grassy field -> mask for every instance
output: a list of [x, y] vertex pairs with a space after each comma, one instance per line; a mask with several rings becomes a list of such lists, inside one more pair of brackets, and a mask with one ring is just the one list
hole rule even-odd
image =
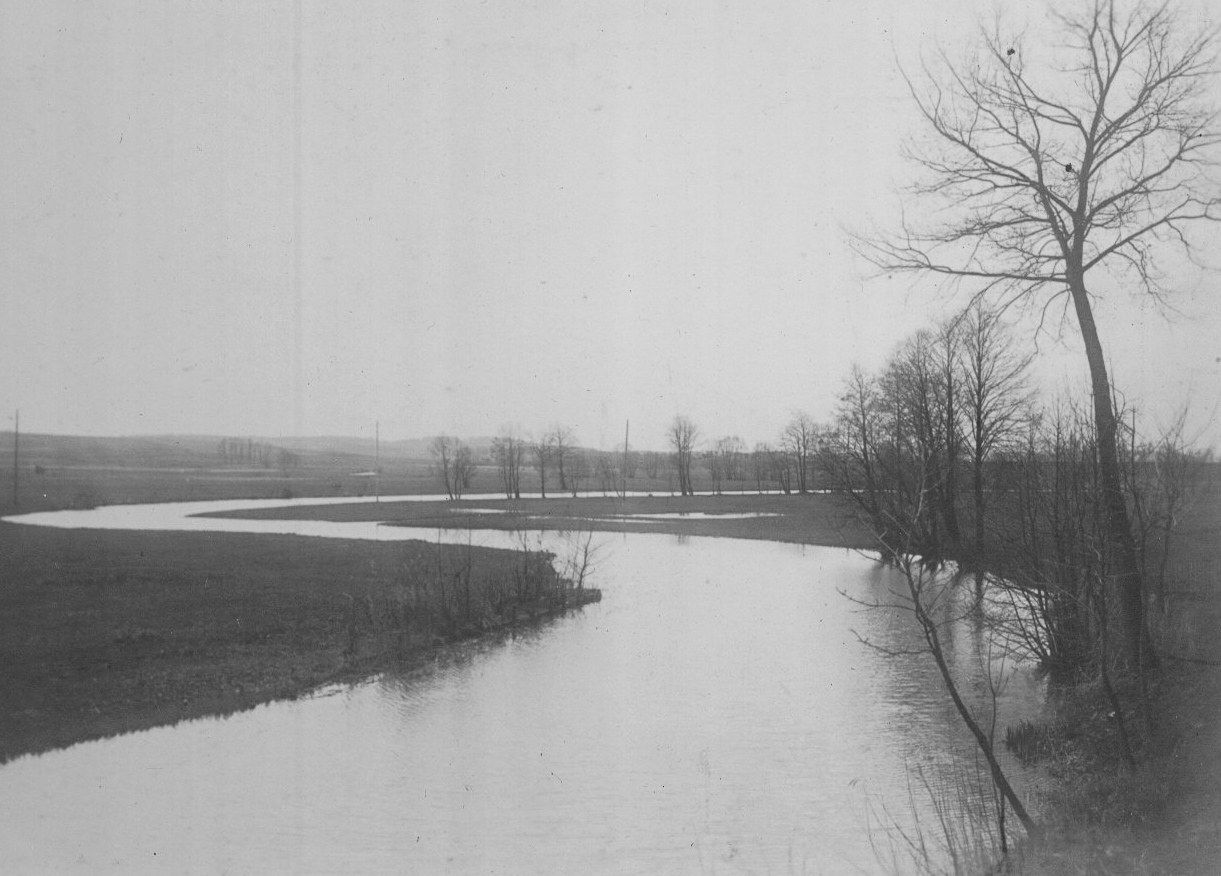
[[214, 713], [227, 713], [277, 698], [292, 697], [329, 681], [370, 674], [390, 660], [417, 660], [440, 644], [493, 631], [576, 604], [597, 593], [568, 591], [541, 554], [409, 542], [378, 543], [275, 536], [61, 530], [0, 522], [0, 663], [0, 760], [97, 737]]
[[[0, 516], [21, 512], [89, 507], [100, 505], [224, 499], [271, 499], [301, 497], [350, 497], [439, 494], [445, 491], [427, 456], [397, 454], [392, 444], [377, 456], [371, 442], [356, 442], [349, 439], [317, 440], [269, 448], [269, 455], [263, 460], [221, 459], [218, 452], [220, 438], [205, 436], [162, 436], [107, 438], [37, 435], [20, 436], [17, 472], [13, 471], [14, 437], [12, 432], [0, 432]], [[468, 494], [495, 494], [502, 491], [501, 477], [495, 466], [485, 462], [477, 466]], [[640, 469], [626, 484], [628, 490], [668, 495], [674, 486], [672, 477], [647, 478]], [[522, 474], [522, 490], [533, 494], [540, 490], [536, 471], [527, 468]], [[750, 493], [754, 483], [739, 479], [725, 484], [727, 494]], [[561, 496], [552, 471], [546, 488], [551, 497]], [[589, 477], [582, 482], [582, 490], [594, 490], [598, 485]], [[711, 486], [697, 474], [695, 487], [702, 490]], [[293, 454], [288, 462], [277, 457], [280, 450]]]
[[464, 500], [448, 502], [390, 502], [313, 506], [247, 511], [219, 516], [253, 519], [299, 519], [341, 521], [380, 521], [403, 526], [514, 530], [535, 529], [572, 531], [591, 528], [609, 532], [644, 532], [761, 539], [872, 550], [877, 544], [871, 533], [859, 523], [847, 502], [830, 494], [787, 495], [727, 494], [718, 496], [680, 496], [560, 498], [509, 500]]
[[[217, 439], [192, 437], [100, 438], [30, 435], [20, 439], [20, 464], [14, 489], [12, 433], [0, 437], [0, 514], [120, 504], [248, 498], [253, 499], [288, 498], [298, 496], [373, 496], [377, 489], [386, 494], [422, 494], [438, 490], [428, 460], [397, 458], [381, 459], [382, 476], [376, 482], [368, 474], [376, 465], [372, 454], [308, 451], [297, 453], [291, 465], [238, 460], [226, 464], [216, 457]], [[481, 476], [489, 489], [496, 487], [489, 471]]]

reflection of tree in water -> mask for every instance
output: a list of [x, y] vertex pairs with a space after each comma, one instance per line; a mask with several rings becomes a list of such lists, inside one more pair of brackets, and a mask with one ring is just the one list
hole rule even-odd
[[[905, 807], [912, 807], [911, 817], [925, 819], [934, 811], [967, 820], [980, 811], [997, 811], [988, 765], [945, 690], [941, 676], [913, 614], [904, 571], [880, 562], [873, 564], [862, 592], [845, 594], [861, 606], [859, 628], [853, 631], [864, 643], [861, 658], [870, 661], [866, 677], [875, 678], [884, 692], [879, 700], [894, 712], [888, 722], [905, 729], [897, 738], [908, 766], [913, 796], [909, 801], [883, 801], [897, 828], [906, 820]], [[999, 646], [988, 620], [975, 603], [972, 580], [944, 571], [927, 575], [930, 614], [937, 627], [943, 656], [962, 698], [977, 722], [992, 736], [998, 760], [1022, 796], [1036, 777], [1000, 745], [1006, 725], [1039, 714], [1046, 690], [1029, 665], [1022, 665]]]

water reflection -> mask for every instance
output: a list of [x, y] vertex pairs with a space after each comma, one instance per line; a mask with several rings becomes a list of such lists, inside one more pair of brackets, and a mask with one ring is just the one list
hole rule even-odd
[[[861, 601], [883, 595], [898, 584], [894, 571], [847, 551], [753, 541], [623, 534], [598, 568], [605, 601], [545, 626], [442, 652], [430, 665], [222, 719], [191, 722], [14, 762], [0, 769], [0, 856], [18, 872], [297, 872], [596, 873], [877, 872], [878, 866], [864, 828], [864, 797], [894, 802], [902, 820], [912, 763], [973, 768], [974, 753], [930, 660], [920, 655], [912, 618], [891, 610], [862, 611], [838, 591]], [[969, 674], [979, 632], [964, 626], [950, 640], [958, 671]], [[1021, 707], [1030, 689], [1012, 682], [1003, 708]], [[862, 645], [855, 635], [882, 646], [898, 658]]]

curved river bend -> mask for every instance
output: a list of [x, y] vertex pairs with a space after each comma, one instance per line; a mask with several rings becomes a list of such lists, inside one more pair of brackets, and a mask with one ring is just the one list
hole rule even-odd
[[[871, 806], [910, 828], [909, 777], [917, 771], [935, 785], [978, 770], [975, 755], [928, 658], [884, 656], [857, 636], [895, 652], [918, 646], [911, 619], [898, 611], [862, 611], [849, 599], [883, 595], [895, 573], [849, 551], [757, 541], [606, 534], [597, 579], [604, 601], [510, 639], [458, 648], [426, 669], [376, 678], [224, 718], [193, 721], [17, 760], [0, 768], [0, 858], [10, 873], [459, 873], [885, 873], [886, 825], [868, 814]], [[229, 502], [119, 507], [25, 517], [22, 522], [99, 527], [281, 532], [350, 538], [437, 538], [438, 532], [371, 525], [187, 517], [192, 513], [290, 503]], [[999, 727], [1037, 709], [1042, 691], [1028, 673], [1015, 672], [1006, 690]], [[950, 654], [964, 678], [979, 678], [979, 631], [960, 624], [949, 641]], [[915, 795], [926, 828], [934, 818], [921, 792]], [[482, 543], [508, 542], [509, 534], [479, 531]], [[985, 685], [967, 683], [978, 699]], [[466, 541], [465, 530], [442, 535]]]

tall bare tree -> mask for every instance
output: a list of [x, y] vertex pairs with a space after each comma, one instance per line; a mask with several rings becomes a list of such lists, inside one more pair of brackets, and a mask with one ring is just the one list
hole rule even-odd
[[492, 455], [501, 474], [503, 487], [508, 499], [521, 499], [520, 474], [526, 450], [526, 442], [510, 429], [504, 429], [500, 435], [493, 439], [492, 448]]
[[908, 149], [924, 177], [913, 186], [924, 216], [950, 217], [922, 227], [906, 226], [893, 236], [856, 241], [862, 254], [887, 271], [918, 271], [976, 283], [978, 295], [995, 292], [1010, 301], [1045, 293], [1044, 307], [1064, 295], [1073, 308], [1089, 367], [1110, 549], [1116, 560], [1116, 585], [1128, 661], [1151, 656], [1143, 604], [1142, 584], [1119, 464], [1111, 381], [1091, 297], [1105, 287], [1093, 274], [1105, 267], [1107, 279], [1158, 297], [1163, 291], [1157, 257], [1168, 249], [1191, 248], [1189, 230], [1219, 217], [1217, 186], [1211, 176], [1219, 141], [1215, 107], [1213, 33], [1195, 26], [1169, 3], [1126, 8], [1120, 0], [1093, 0], [1076, 12], [1055, 14], [1058, 48], [1049, 49], [1045, 40], [1031, 56], [1020, 37], [1006, 38], [998, 28], [983, 33], [980, 52], [959, 64], [943, 53], [908, 85], [930, 134], [929, 143]]
[[817, 445], [818, 431], [814, 421], [806, 412], [796, 411], [782, 432], [781, 443], [784, 448], [793, 458], [793, 468], [797, 478], [797, 491], [803, 494], [810, 490], [810, 468]]
[[[555, 463], [562, 492], [568, 489], [568, 465], [576, 448], [574, 432], [568, 426], [555, 425], [544, 439], [550, 443], [552, 450], [552, 457]], [[574, 486], [573, 490], [574, 496], [576, 491]]]
[[438, 435], [429, 442], [429, 451], [432, 458], [434, 471], [441, 479], [448, 498], [453, 499], [458, 498], [457, 483], [455, 465], [458, 439], [444, 435]]
[[572, 495], [575, 497], [581, 489], [581, 485], [590, 477], [593, 470], [593, 465], [590, 458], [591, 451], [574, 448], [570, 460], [568, 476]]
[[453, 457], [453, 474], [452, 481], [454, 498], [460, 498], [465, 491], [470, 488], [477, 470], [474, 453], [471, 447], [460, 439], [456, 439]]
[[620, 472], [617, 463], [622, 455], [612, 452], [594, 451], [594, 470], [603, 494], [608, 495], [617, 491], [620, 480]]
[[725, 480], [737, 480], [741, 478], [741, 460], [744, 444], [738, 436], [725, 436], [715, 440], [705, 455], [705, 464], [712, 482], [714, 492], [721, 495]]
[[943, 484], [940, 492], [941, 506], [939, 510], [944, 521], [948, 540], [955, 550], [959, 550], [962, 541], [958, 519], [957, 504], [958, 483], [957, 478], [962, 441], [961, 412], [962, 407], [959, 362], [961, 355], [958, 322], [952, 320], [939, 326], [934, 338], [931, 354], [938, 372], [937, 379], [940, 391], [940, 428], [944, 442], [944, 465]]
[[678, 476], [680, 495], [694, 495], [691, 477], [691, 469], [697, 442], [699, 438], [699, 429], [690, 418], [684, 415], [678, 415], [672, 421], [667, 431], [668, 437], [672, 448], [675, 467]]
[[757, 492], [763, 493], [766, 486], [770, 486], [771, 466], [771, 455], [774, 451], [766, 442], [757, 442], [750, 454], [751, 469], [754, 475]]
[[877, 380], [854, 363], [840, 396], [835, 429], [823, 455], [822, 467], [831, 471], [833, 482], [850, 496], [873, 529], [878, 532], [883, 530], [882, 497], [884, 490], [880, 475], [880, 453], [883, 440], [880, 408], [882, 402]]
[[[950, 433], [958, 427], [946, 413], [953, 410], [942, 364], [941, 336], [929, 330], [919, 330], [900, 345], [880, 376], [878, 385], [886, 415], [884, 422], [887, 438], [887, 472], [890, 478], [888, 503], [892, 505], [889, 513], [903, 520], [927, 560], [940, 561], [956, 536], [956, 519], [952, 512], [955, 498], [949, 491]], [[899, 509], [912, 509], [919, 512], [908, 521]]]
[[541, 499], [546, 497], [546, 476], [548, 464], [555, 456], [555, 446], [552, 442], [553, 435], [549, 432], [539, 440], [529, 445], [529, 452], [539, 473]]
[[1029, 409], [1032, 399], [1027, 380], [1032, 354], [1020, 352], [1015, 346], [1008, 327], [997, 310], [985, 307], [982, 302], [976, 302], [963, 315], [958, 324], [963, 376], [963, 408], [970, 462], [973, 517], [972, 552], [975, 564], [982, 562], [985, 549], [987, 507], [986, 464], [999, 449], [1022, 436], [1030, 416]]

